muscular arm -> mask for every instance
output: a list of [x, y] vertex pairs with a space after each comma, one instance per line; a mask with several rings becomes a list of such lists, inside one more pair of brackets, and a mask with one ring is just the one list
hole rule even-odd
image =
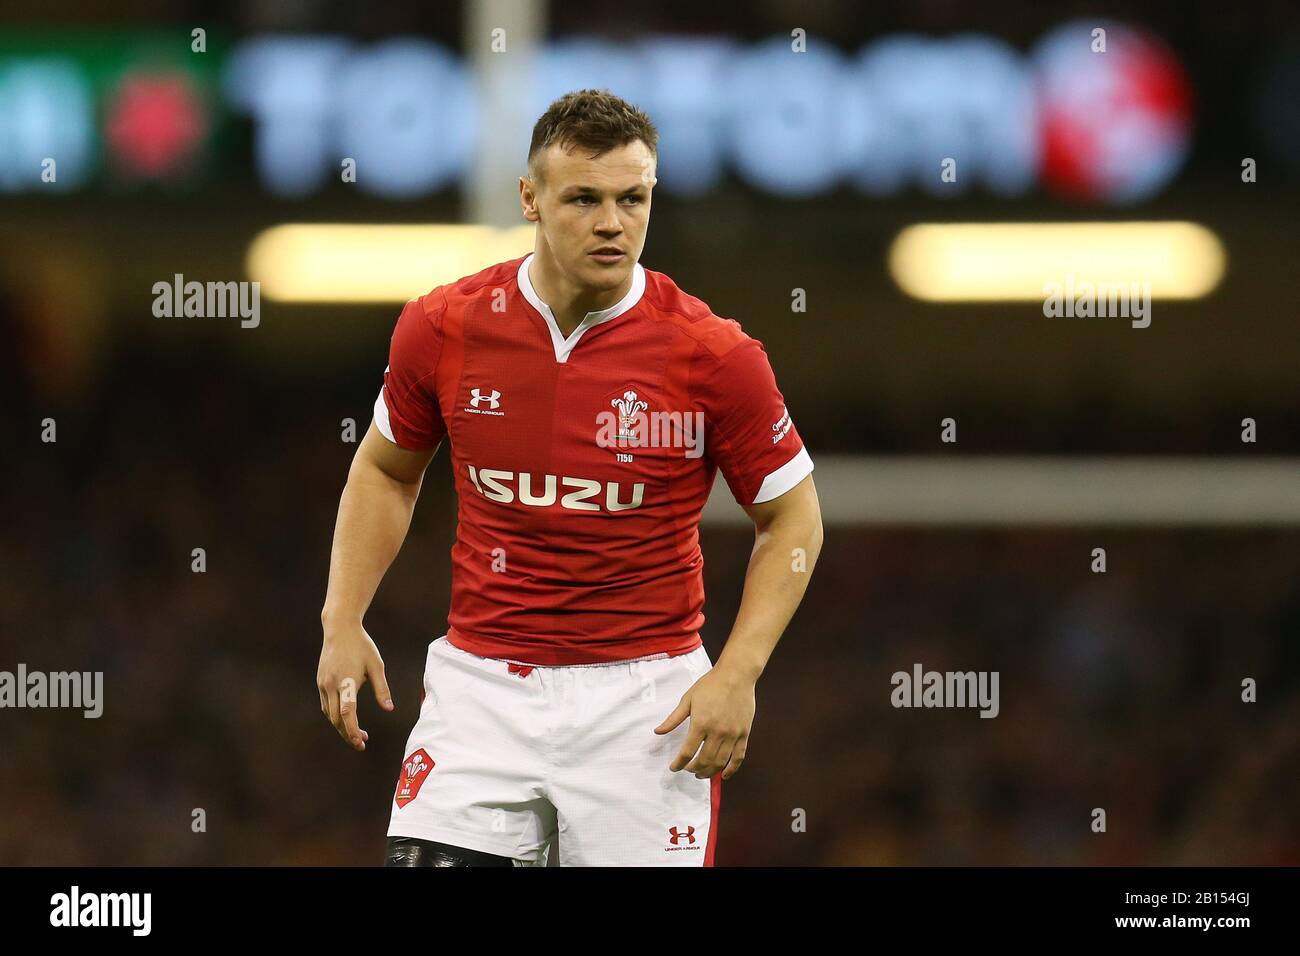
[[344, 739], [356, 749], [364, 750], [368, 734], [359, 728], [356, 716], [357, 690], [370, 679], [377, 699], [383, 709], [393, 709], [379, 651], [363, 627], [363, 618], [384, 575], [405, 539], [426, 468], [436, 449], [417, 451], [404, 450], [385, 439], [372, 422], [354, 457], [340, 503], [335, 529], [327, 593], [321, 616], [324, 638], [317, 679], [322, 709]]
[[823, 533], [820, 510], [812, 475], [808, 475], [790, 491], [770, 501], [744, 507], [755, 524], [756, 537], [747, 572], [740, 606], [730, 635], [716, 666], [736, 673], [749, 681], [757, 681], [802, 598], [822, 545]]
[[426, 468], [434, 451], [408, 451], [386, 440], [372, 422], [354, 457], [340, 502], [333, 543], [327, 595], [321, 617], [328, 633], [330, 622], [359, 625], [382, 579], [405, 539]]
[[743, 761], [755, 711], [755, 685], [800, 601], [820, 551], [823, 538], [820, 510], [811, 474], [792, 489], [774, 500], [744, 508], [754, 522], [756, 535], [737, 617], [725, 646], [715, 666], [689, 689], [673, 712], [655, 731], [667, 734], [689, 715], [691, 722], [688, 737], [670, 766], [670, 771], [685, 769], [700, 777], [711, 777], [721, 771], [723, 780], [735, 774]]

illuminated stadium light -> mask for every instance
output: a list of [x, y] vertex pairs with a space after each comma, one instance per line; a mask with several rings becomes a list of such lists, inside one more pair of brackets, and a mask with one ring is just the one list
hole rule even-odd
[[1216, 287], [1224, 274], [1226, 258], [1222, 244], [1211, 230], [1194, 222], [991, 223], [915, 224], [899, 232], [887, 255], [889, 271], [901, 289], [914, 298], [934, 302], [1043, 300], [1055, 288], [1094, 289], [1148, 287], [1151, 298], [1188, 299], [1203, 297]]
[[405, 302], [438, 286], [477, 272], [497, 262], [525, 255], [534, 248], [535, 226], [525, 225], [504, 229], [464, 224], [410, 225], [284, 224], [263, 231], [250, 242], [245, 265], [250, 279], [261, 283], [261, 293], [271, 300], [296, 303]]

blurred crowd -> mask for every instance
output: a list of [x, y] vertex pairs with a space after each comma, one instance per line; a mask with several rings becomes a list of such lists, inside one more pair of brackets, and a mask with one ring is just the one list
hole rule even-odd
[[[371, 733], [367, 753], [349, 750], [319, 712], [315, 675], [333, 515], [354, 447], [339, 438], [344, 417], [367, 427], [375, 383], [265, 375], [218, 349], [166, 358], [124, 343], [109, 363], [95, 399], [62, 409], [46, 401], [18, 369], [5, 376], [4, 524], [0, 537], [0, 669], [104, 671], [104, 716], [88, 721], [77, 711], [7, 711], [0, 757], [0, 864], [377, 864], [382, 856], [391, 795], [418, 700], [425, 645], [444, 632], [455, 512], [445, 452], [434, 459], [408, 543], [384, 583], [366, 625], [384, 653], [398, 711], [383, 715], [363, 689], [360, 723]], [[758, 712], [744, 770], [723, 785], [718, 865], [983, 864], [1300, 864], [1300, 650], [1300, 550], [1296, 532], [1091, 529], [953, 531], [832, 527], [805, 601], [758, 687]], [[927, 670], [999, 671], [1001, 711], [894, 709], [890, 675], [919, 663]], [[751, 541], [744, 531], [706, 529], [707, 650], [716, 659], [738, 602]], [[40, 442], [40, 421], [55, 417], [57, 442]], [[1107, 549], [1107, 572], [1091, 572], [1092, 548]], [[1242, 702], [1243, 679], [1257, 681], [1258, 702]]]

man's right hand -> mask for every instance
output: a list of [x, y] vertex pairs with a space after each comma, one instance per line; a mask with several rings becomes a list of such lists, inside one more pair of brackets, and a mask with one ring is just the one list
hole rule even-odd
[[380, 653], [361, 623], [383, 575], [400, 548], [409, 527], [424, 472], [437, 448], [416, 451], [400, 448], [382, 434], [373, 420], [353, 459], [340, 501], [331, 555], [329, 585], [321, 615], [324, 637], [317, 678], [321, 709], [347, 743], [362, 751], [369, 736], [356, 723], [359, 688], [369, 679], [382, 709], [394, 710]]
[[368, 678], [371, 682], [377, 702], [387, 712], [395, 709], [385, 677], [384, 663], [376, 645], [361, 625], [355, 624], [347, 628], [333, 629], [326, 624], [322, 652], [318, 668], [317, 680], [321, 709], [344, 740], [358, 751], [364, 751], [368, 734], [359, 727], [357, 716], [358, 691]]

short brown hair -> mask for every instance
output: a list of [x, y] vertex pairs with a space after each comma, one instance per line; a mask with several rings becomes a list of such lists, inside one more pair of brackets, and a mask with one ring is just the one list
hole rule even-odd
[[657, 130], [647, 114], [628, 102], [606, 90], [583, 89], [566, 94], [552, 103], [534, 125], [527, 159], [531, 169], [536, 153], [556, 143], [564, 149], [581, 148], [595, 156], [637, 140], [643, 141], [652, 153], [657, 155]]

